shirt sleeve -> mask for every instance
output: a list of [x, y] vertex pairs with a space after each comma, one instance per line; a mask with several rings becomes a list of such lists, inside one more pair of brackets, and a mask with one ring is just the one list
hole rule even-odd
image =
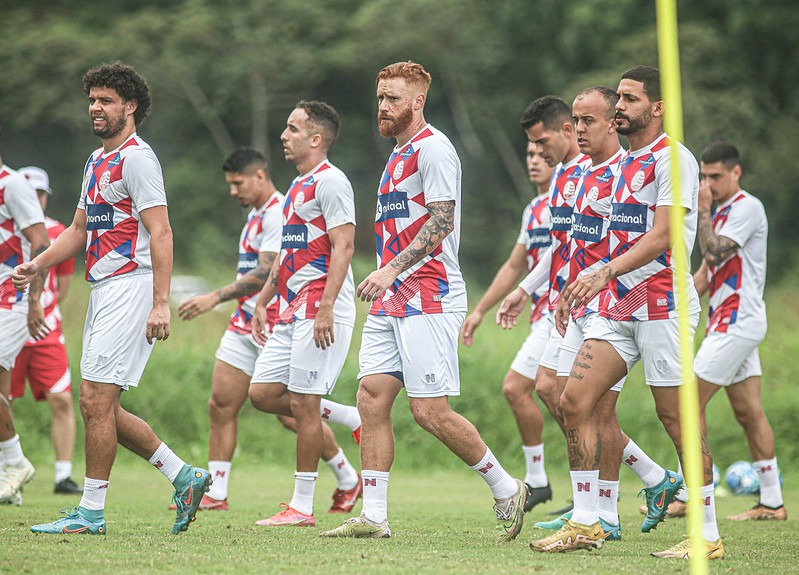
[[535, 293], [549, 278], [549, 272], [551, 265], [551, 248], [547, 248], [540, 258], [533, 270], [523, 279], [519, 286], [529, 295]]
[[760, 203], [753, 201], [747, 197], [746, 199], [732, 203], [727, 219], [717, 234], [729, 238], [741, 247], [751, 238], [762, 224], [762, 221], [766, 218], [762, 205], [755, 205]]
[[167, 202], [161, 167], [153, 151], [147, 147], [132, 152], [125, 157], [123, 168], [123, 177], [134, 206], [138, 212], [156, 206], [167, 205]]
[[421, 148], [419, 154], [419, 164], [425, 200], [426, 204], [441, 201], [457, 201], [461, 175], [460, 162], [454, 148], [447, 141], [437, 140]]
[[321, 178], [317, 184], [316, 193], [328, 230], [346, 224], [356, 224], [355, 217], [354, 194], [350, 182], [342, 172], [331, 172], [329, 176]]
[[28, 184], [27, 180], [22, 175], [16, 174], [9, 178], [5, 187], [5, 203], [16, 225], [22, 230], [36, 224], [45, 222], [43, 211], [36, 190]]
[[528, 204], [524, 211], [522, 215], [520, 233], [517, 239], [516, 243], [527, 247], [528, 240], [527, 223], [530, 217], [532, 209], [532, 204]]
[[[695, 211], [697, 206], [699, 183], [699, 169], [696, 160], [691, 152], [683, 146], [678, 144], [677, 148], [680, 165], [680, 205], [691, 211]], [[655, 177], [658, 193], [657, 206], [671, 206], [676, 205], [672, 196], [673, 187], [671, 165], [671, 149], [668, 149], [655, 167]]]
[[266, 209], [262, 222], [262, 233], [260, 237], [260, 244], [258, 247], [259, 252], [268, 252], [279, 253], [281, 248], [282, 228], [282, 211], [280, 202], [277, 202]]

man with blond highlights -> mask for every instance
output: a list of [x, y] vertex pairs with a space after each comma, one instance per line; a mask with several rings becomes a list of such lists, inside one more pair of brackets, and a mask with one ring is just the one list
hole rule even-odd
[[423, 112], [431, 77], [420, 64], [404, 61], [382, 68], [377, 77], [378, 122], [381, 135], [397, 140], [380, 181], [375, 224], [378, 269], [361, 282], [355, 295], [372, 304], [363, 331], [360, 359], [358, 406], [362, 421], [361, 461], [364, 492], [363, 513], [322, 534], [327, 537], [390, 538], [387, 510], [389, 472], [395, 456], [390, 410], [403, 386], [416, 423], [437, 438], [487, 482], [495, 500], [494, 508], [501, 533], [497, 542], [512, 541], [521, 531], [526, 490], [523, 482], [509, 476], [470, 422], [452, 410], [447, 399], [460, 393], [457, 347], [459, 331], [467, 310], [466, 291], [457, 256], [460, 232], [461, 168], [457, 153], [447, 137], [425, 121]]

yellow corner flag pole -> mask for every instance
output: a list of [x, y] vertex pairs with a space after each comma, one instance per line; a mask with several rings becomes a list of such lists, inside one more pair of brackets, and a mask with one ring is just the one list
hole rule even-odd
[[[697, 384], [693, 372], [693, 344], [688, 314], [688, 270], [687, 252], [684, 248], [683, 211], [679, 209], [681, 194], [689, 190], [681, 190], [680, 167], [677, 142], [683, 140], [683, 128], [676, 0], [657, 0], [657, 28], [661, 82], [665, 107], [664, 118], [665, 131], [670, 136], [673, 207], [670, 211], [670, 235], [673, 248], [671, 253], [675, 266], [676, 307], [678, 314], [683, 385], [680, 389], [680, 405], [684, 472], [689, 490], [688, 519], [692, 551], [704, 550], [705, 544], [702, 531], [703, 519], [701, 486], [703, 485]], [[692, 552], [690, 558], [690, 570], [693, 575], [707, 575], [707, 560], [704, 552]]]

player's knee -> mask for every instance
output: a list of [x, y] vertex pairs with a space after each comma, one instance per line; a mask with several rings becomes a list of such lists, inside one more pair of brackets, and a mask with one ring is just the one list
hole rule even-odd
[[510, 405], [514, 405], [520, 401], [522, 401], [527, 397], [531, 397], [531, 391], [524, 386], [518, 379], [509, 375], [504, 378], [502, 391], [505, 398]]
[[673, 441], [677, 442], [681, 442], [681, 430], [679, 413], [678, 409], [674, 409], [669, 406], [665, 408], [659, 405], [656, 410], [658, 417], [666, 431]]
[[[386, 407], [377, 394], [367, 386], [360, 385], [357, 395], [357, 407], [362, 420], [372, 417], [382, 417], [386, 416]], [[388, 415], [390, 418], [390, 405], [388, 408]]]
[[439, 422], [440, 424], [440, 414], [434, 410], [430, 409], [430, 406], [426, 405], [425, 402], [417, 402], [419, 401], [410, 404], [412, 415], [416, 424], [428, 431], [432, 431]]
[[267, 392], [264, 388], [264, 386], [258, 385], [250, 385], [248, 392], [248, 396], [253, 407], [261, 411], [269, 411], [269, 398]]

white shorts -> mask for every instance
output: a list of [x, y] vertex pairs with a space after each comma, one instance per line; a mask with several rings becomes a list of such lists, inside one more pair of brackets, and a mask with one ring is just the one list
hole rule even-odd
[[[638, 359], [642, 360], [647, 385], [653, 386], [670, 387], [678, 386], [683, 383], [680, 361], [680, 348], [678, 318], [642, 321], [621, 321], [611, 320], [597, 315], [586, 328], [585, 339], [596, 339], [610, 343], [626, 364], [628, 373]], [[693, 341], [694, 332], [698, 323], [699, 313], [690, 315], [688, 337]]]
[[[570, 317], [566, 335], [564, 336], [559, 357], [559, 363], [557, 371], [557, 377], [568, 377], [571, 373], [574, 361], [584, 341], [586, 333], [590, 324], [598, 314], [592, 313], [583, 316], [577, 319]], [[625, 376], [611, 388], [611, 391], [621, 392], [627, 376]]]
[[536, 372], [550, 336], [550, 326], [546, 318], [546, 316], [531, 324], [530, 328], [530, 332], [515, 357], [510, 367], [511, 370], [531, 380], [535, 380]]
[[250, 334], [241, 334], [228, 330], [226, 330], [216, 351], [215, 358], [241, 371], [247, 375], [252, 377], [255, 364], [264, 347], [258, 345], [254, 340]]
[[694, 363], [694, 371], [699, 378], [712, 384], [720, 386], [728, 386], [762, 374], [758, 348], [760, 342], [724, 333], [710, 333], [704, 339], [696, 355]]
[[114, 384], [126, 389], [137, 386], [153, 348], [146, 340], [147, 321], [153, 305], [153, 277], [151, 273], [133, 273], [107, 279], [93, 285], [89, 300], [83, 336], [83, 350], [81, 360], [81, 371], [83, 379], [94, 382]]
[[334, 343], [325, 349], [317, 348], [313, 339], [314, 319], [303, 319], [287, 324], [276, 325], [273, 330], [254, 366], [251, 384], [279, 383], [287, 386], [288, 390], [297, 393], [311, 395], [327, 395], [332, 391], [346, 359], [352, 338], [353, 326], [341, 323], [334, 323]]
[[30, 336], [27, 324], [27, 313], [23, 313], [6, 309], [0, 309], [0, 367], [9, 372], [13, 368], [16, 358], [19, 354]]
[[393, 375], [403, 381], [408, 397], [439, 397], [460, 395], [460, 385], [458, 359], [458, 337], [460, 328], [465, 318], [465, 313], [424, 314], [401, 318], [388, 316], [369, 315], [364, 325], [359, 360], [360, 365], [359, 380], [369, 375], [384, 374]]
[[549, 326], [549, 338], [539, 363], [540, 366], [556, 371], [558, 367], [561, 346], [563, 341], [563, 338], [554, 325], [554, 312], [548, 315], [546, 320]]

